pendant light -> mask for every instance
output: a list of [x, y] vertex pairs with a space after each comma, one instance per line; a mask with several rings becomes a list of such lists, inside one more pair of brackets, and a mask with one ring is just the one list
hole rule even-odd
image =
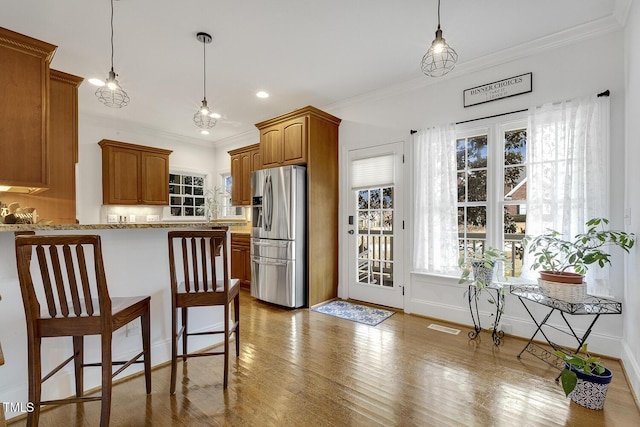
[[454, 49], [450, 47], [442, 36], [442, 31], [440, 25], [440, 0], [438, 0], [438, 25], [435, 37], [429, 49], [422, 59], [421, 66], [423, 73], [431, 77], [441, 77], [453, 70], [457, 61], [458, 56]]
[[198, 128], [202, 129], [201, 133], [208, 134], [208, 130], [214, 127], [217, 122], [215, 115], [208, 106], [206, 96], [206, 45], [212, 42], [212, 38], [208, 33], [198, 32], [197, 34], [197, 38], [203, 45], [203, 90], [204, 94], [201, 107], [198, 110], [194, 115], [193, 118], [195, 124]]
[[117, 108], [121, 108], [129, 104], [130, 99], [126, 92], [121, 87], [116, 79], [117, 75], [114, 70], [113, 64], [114, 50], [114, 45], [113, 41], [114, 37], [113, 22], [114, 11], [113, 0], [111, 0], [111, 67], [105, 84], [97, 89], [95, 93], [96, 96], [100, 102], [109, 107]]

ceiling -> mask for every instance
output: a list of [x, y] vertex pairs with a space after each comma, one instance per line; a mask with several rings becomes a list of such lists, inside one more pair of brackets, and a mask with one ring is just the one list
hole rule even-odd
[[[81, 114], [127, 121], [139, 126], [185, 137], [211, 144], [255, 129], [255, 123], [307, 105], [322, 108], [379, 89], [416, 79], [431, 79], [420, 72], [420, 61], [434, 37], [437, 24], [437, 0], [115, 0], [114, 5], [114, 67], [120, 83], [132, 100], [126, 108], [118, 109], [105, 107], [94, 97], [95, 87], [85, 81], [79, 89], [79, 107]], [[441, 7], [441, 23], [444, 37], [459, 55], [459, 65], [508, 49], [614, 16], [628, 0], [443, 0]], [[51, 67], [89, 79], [95, 77], [105, 80], [110, 67], [110, 0], [2, 0], [0, 26], [58, 45]], [[195, 36], [201, 30], [213, 35], [213, 42], [206, 46], [207, 99], [211, 108], [223, 115], [209, 136], [202, 136], [191, 120], [203, 97], [203, 46]], [[272, 94], [268, 99], [259, 99], [254, 95], [260, 89]]]

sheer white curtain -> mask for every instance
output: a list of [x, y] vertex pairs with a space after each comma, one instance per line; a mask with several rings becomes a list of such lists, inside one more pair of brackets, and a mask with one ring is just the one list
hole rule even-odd
[[[610, 143], [609, 98], [595, 95], [558, 103], [548, 104], [529, 110], [527, 153], [529, 168], [528, 173], [526, 234], [534, 236], [543, 233], [548, 229], [554, 229], [562, 233], [566, 239], [585, 231], [585, 222], [594, 217], [609, 217], [609, 149]], [[587, 276], [588, 292], [596, 294], [608, 294], [608, 269], [592, 268]], [[523, 276], [531, 279], [538, 276], [530, 270], [530, 257], [525, 253]]]
[[415, 187], [414, 236], [414, 255], [413, 266], [416, 271], [435, 273], [451, 273], [457, 270], [458, 248], [457, 219], [456, 145], [455, 125], [450, 124], [419, 131], [414, 136], [414, 183]]

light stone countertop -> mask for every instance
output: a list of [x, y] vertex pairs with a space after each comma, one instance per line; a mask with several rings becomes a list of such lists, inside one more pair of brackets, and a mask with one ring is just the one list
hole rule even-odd
[[128, 230], [133, 229], [164, 228], [199, 228], [243, 226], [247, 222], [230, 221], [226, 222], [218, 221], [213, 222], [168, 222], [146, 223], [125, 223], [95, 224], [51, 224], [47, 225], [33, 224], [0, 224], [0, 232], [31, 231], [78, 230], [95, 230], [124, 229]]

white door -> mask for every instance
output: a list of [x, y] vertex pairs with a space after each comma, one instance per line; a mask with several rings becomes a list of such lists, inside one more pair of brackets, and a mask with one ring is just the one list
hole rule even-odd
[[349, 152], [348, 241], [349, 298], [366, 302], [402, 309], [404, 308], [403, 241], [404, 216], [403, 207], [403, 143], [399, 142], [363, 149], [353, 150]]

